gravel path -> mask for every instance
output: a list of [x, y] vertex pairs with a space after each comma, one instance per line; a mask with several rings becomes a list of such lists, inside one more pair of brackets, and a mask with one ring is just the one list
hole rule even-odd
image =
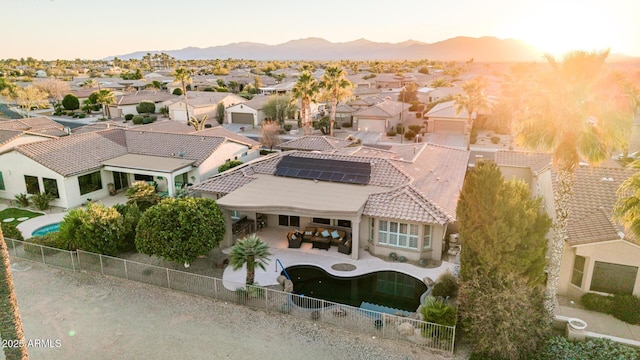
[[[431, 352], [415, 346], [364, 336], [281, 314], [269, 314], [239, 306], [139, 283], [93, 274], [61, 270], [14, 259], [14, 281], [27, 340], [42, 339], [49, 347], [32, 347], [28, 350], [32, 359], [281, 359], [451, 359], [455, 357]], [[464, 354], [459, 354], [454, 358], [464, 358]]]

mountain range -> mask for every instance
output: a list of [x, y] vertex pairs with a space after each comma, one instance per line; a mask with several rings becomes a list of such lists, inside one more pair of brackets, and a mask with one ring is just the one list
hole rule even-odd
[[229, 58], [257, 60], [339, 60], [343, 59], [356, 60], [417, 60], [424, 59], [444, 61], [466, 61], [472, 59], [476, 62], [526, 62], [543, 60], [542, 53], [532, 46], [522, 41], [514, 39], [500, 39], [493, 37], [457, 37], [433, 43], [428, 43], [412, 40], [396, 43], [382, 43], [361, 39], [348, 42], [333, 43], [321, 38], [309, 38], [294, 40], [275, 45], [247, 42], [242, 42], [204, 48], [192, 47], [177, 50], [143, 51], [108, 57], [104, 60], [110, 60], [116, 57], [123, 60], [140, 59], [148, 53], [153, 54], [163, 52], [179, 60], [225, 59]]

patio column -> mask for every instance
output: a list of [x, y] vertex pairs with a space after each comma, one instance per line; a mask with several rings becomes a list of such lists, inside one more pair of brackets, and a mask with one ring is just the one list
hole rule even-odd
[[168, 196], [171, 197], [175, 197], [175, 191], [176, 193], [175, 184], [175, 177], [173, 173], [167, 175], [167, 187]]
[[351, 256], [353, 260], [358, 260], [359, 256], [359, 248], [360, 250], [359, 242], [360, 238], [359, 233], [360, 221], [360, 217], [359, 215], [354, 218], [353, 218], [351, 223], [352, 231], [352, 251]]
[[224, 217], [225, 223], [225, 235], [223, 240], [220, 245], [221, 248], [229, 247], [233, 245], [232, 230], [233, 223], [232, 225], [231, 211], [221, 209], [222, 212]]

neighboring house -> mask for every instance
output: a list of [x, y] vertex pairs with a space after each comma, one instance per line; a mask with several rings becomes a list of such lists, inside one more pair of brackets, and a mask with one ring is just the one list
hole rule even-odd
[[321, 151], [330, 151], [350, 146], [354, 142], [339, 138], [327, 136], [322, 136], [308, 135], [285, 142], [276, 147], [283, 150]]
[[[462, 110], [457, 114], [454, 105], [454, 101], [451, 101], [438, 104], [424, 115], [424, 119], [427, 123], [427, 133], [450, 134], [466, 134], [471, 124], [468, 124], [468, 114], [466, 110]], [[475, 111], [472, 115], [472, 119], [476, 118]]]
[[[241, 103], [247, 102], [246, 99], [232, 93], [222, 92], [188, 92], [188, 97], [187, 101], [189, 106], [189, 116], [194, 116], [201, 120], [206, 114], [210, 120], [215, 122], [218, 104], [222, 103], [225, 108]], [[187, 123], [186, 108], [184, 96], [181, 96], [168, 106], [170, 119]]]
[[227, 123], [244, 124], [254, 126], [259, 126], [266, 117], [262, 109], [269, 99], [269, 96], [260, 95], [255, 97], [248, 101], [228, 107], [227, 110]]
[[46, 117], [36, 117], [34, 118], [27, 118], [15, 120], [0, 120], [0, 154], [4, 152], [9, 151], [18, 145], [41, 141], [68, 135], [68, 131], [61, 125]]
[[346, 124], [353, 127], [353, 115], [356, 111], [356, 109], [348, 105], [344, 104], [339, 104], [336, 108], [336, 115], [335, 120], [338, 125], [343, 126]]
[[364, 109], [359, 110], [353, 113], [353, 127], [358, 131], [364, 131], [384, 133], [400, 124], [408, 118], [409, 108], [411, 104], [386, 99], [386, 100]]
[[26, 192], [32, 194], [45, 191], [54, 195], [53, 205], [65, 208], [77, 206], [91, 199], [95, 200], [108, 196], [111, 186], [117, 190], [126, 188], [136, 180], [153, 181], [157, 184], [157, 190], [171, 197], [180, 189], [217, 173], [217, 168], [229, 160], [249, 161], [259, 156], [259, 143], [236, 134], [232, 135], [220, 130], [188, 133], [175, 133], [155, 131], [157, 126], [146, 128], [142, 126], [131, 129], [112, 128], [68, 136], [61, 138], [21, 145], [0, 155], [0, 171], [4, 189], [0, 190], [0, 198], [13, 199], [16, 194]]
[[453, 97], [457, 95], [462, 93], [462, 89], [459, 87], [452, 87], [430, 88], [426, 87], [418, 89], [417, 95], [420, 102], [427, 104], [441, 100], [447, 98]]
[[283, 82], [285, 83], [276, 84], [268, 86], [264, 86], [259, 88], [259, 93], [265, 95], [283, 95], [291, 93], [292, 89], [295, 85], [295, 82]]
[[[379, 152], [366, 150], [357, 155], [311, 151], [286, 151], [267, 156], [227, 171], [195, 185], [191, 189], [201, 193], [203, 197], [216, 199], [227, 220], [227, 231], [222, 246], [231, 246], [236, 239], [232, 229], [233, 219], [245, 218], [249, 221], [264, 220], [268, 226], [284, 230], [282, 240], [286, 242], [285, 233], [291, 229], [303, 229], [310, 224], [328, 225], [345, 230], [352, 236], [352, 259], [358, 259], [361, 252], [367, 250], [374, 255], [387, 256], [392, 252], [411, 260], [427, 259], [440, 260], [447, 247], [446, 238], [454, 230], [455, 210], [465, 174], [469, 155], [467, 151], [429, 144], [421, 144], [415, 148], [414, 156], [408, 160], [391, 159], [385, 154], [378, 156]], [[359, 169], [357, 176], [353, 175], [355, 167]], [[357, 148], [353, 148], [353, 153], [359, 153]]]
[[398, 75], [394, 74], [384, 73], [379, 75], [372, 79], [375, 83], [375, 87], [381, 89], [387, 89], [392, 88], [396, 89], [404, 87], [407, 83], [416, 83], [415, 77], [411, 76]]
[[155, 103], [156, 107], [156, 112], [159, 112], [159, 109], [170, 104], [172, 100], [176, 99], [178, 96], [161, 91], [147, 90], [121, 95], [116, 97], [116, 102], [109, 106], [111, 118], [118, 118], [123, 117], [128, 114], [138, 115], [136, 107], [142, 102], [147, 101]]
[[[640, 295], [640, 246], [637, 239], [622, 225], [612, 220], [612, 211], [617, 198], [617, 190], [621, 183], [637, 171], [633, 169], [608, 166], [592, 167], [582, 164], [575, 170], [575, 180], [568, 221], [568, 238], [563, 251], [558, 290], [558, 294], [578, 297], [588, 292], [593, 292], [609, 294], [618, 293]], [[516, 178], [529, 182], [533, 196], [542, 196], [544, 208], [551, 218], [555, 217], [554, 191], [556, 186], [555, 173], [551, 165], [551, 156], [546, 154], [528, 153], [512, 151], [497, 151], [496, 160], [506, 179]], [[548, 237], [552, 238], [551, 231]]]

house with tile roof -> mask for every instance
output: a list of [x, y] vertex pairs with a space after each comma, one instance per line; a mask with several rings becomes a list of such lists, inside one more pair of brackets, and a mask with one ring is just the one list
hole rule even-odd
[[320, 151], [330, 151], [350, 146], [353, 142], [349, 140], [327, 136], [308, 135], [287, 141], [277, 146], [277, 148], [284, 150]]
[[259, 95], [254, 97], [249, 101], [228, 107], [226, 113], [226, 122], [230, 124], [232, 123], [237, 124], [245, 124], [249, 126], [259, 126], [264, 120], [266, 116], [262, 110], [263, 107], [269, 99], [269, 96]]
[[[226, 108], [238, 104], [247, 102], [247, 100], [235, 94], [226, 92], [188, 92], [188, 96], [189, 116], [194, 116], [200, 119], [207, 115], [209, 119], [215, 123], [218, 104], [222, 104]], [[169, 113], [169, 118], [173, 120], [187, 123], [186, 106], [184, 96], [180, 96], [168, 105]]]
[[[468, 114], [465, 109], [459, 112], [461, 113], [456, 113], [453, 100], [448, 102], [440, 103], [435, 106], [424, 115], [424, 119], [427, 124], [427, 133], [460, 134], [467, 134], [470, 129], [471, 124], [468, 124]], [[475, 112], [471, 115], [474, 120], [476, 116]]]
[[[585, 293], [592, 292], [611, 294], [618, 293], [640, 295], [640, 244], [627, 228], [614, 220], [612, 215], [614, 206], [617, 200], [617, 190], [624, 180], [636, 173], [635, 169], [612, 166], [606, 164], [596, 167], [590, 167], [582, 163], [575, 171], [575, 179], [568, 221], [568, 239], [564, 246], [559, 281], [558, 294], [579, 297]], [[555, 174], [551, 165], [551, 156], [547, 154], [512, 151], [497, 151], [496, 161], [506, 179], [520, 179], [530, 184], [532, 196], [542, 196], [544, 209], [553, 220], [555, 216], [554, 192], [556, 185]], [[552, 238], [552, 233], [547, 237]]]
[[46, 117], [36, 117], [34, 118], [28, 118], [12, 120], [6, 120], [0, 121], [0, 153], [8, 151], [19, 145], [33, 142], [42, 141], [54, 138], [69, 135], [63, 126]]
[[162, 91], [152, 90], [144, 90], [117, 96], [114, 104], [109, 105], [110, 114], [112, 118], [116, 118], [123, 117], [127, 114], [139, 115], [136, 108], [141, 102], [153, 102], [156, 107], [156, 113], [162, 106], [167, 106], [179, 96]]
[[388, 99], [363, 109], [357, 111], [353, 113], [353, 127], [359, 131], [366, 131], [384, 133], [400, 124], [403, 119], [408, 119], [409, 110], [410, 104]]
[[[356, 260], [365, 248], [374, 255], [385, 256], [393, 253], [411, 260], [427, 259], [440, 260], [446, 247], [446, 236], [455, 230], [455, 210], [467, 167], [469, 152], [464, 150], [429, 144], [421, 144], [415, 147], [414, 156], [407, 159], [389, 157], [389, 152], [376, 149], [341, 148], [331, 152], [291, 150], [272, 154], [214, 176], [190, 187], [204, 197], [215, 199], [227, 218], [228, 227], [223, 246], [231, 246], [239, 235], [233, 232], [233, 220], [241, 218], [256, 222], [260, 219], [270, 227], [282, 229], [283, 236], [292, 229], [303, 229], [307, 226], [331, 226], [351, 234], [352, 246], [351, 257]], [[365, 171], [357, 175], [350, 173], [356, 168]], [[342, 153], [343, 149], [353, 149], [352, 153]], [[301, 168], [291, 169], [292, 163]]]
[[135, 128], [110, 128], [71, 135], [60, 138], [20, 145], [7, 152], [0, 154], [0, 173], [3, 179], [4, 188], [0, 190], [0, 198], [12, 199], [19, 193], [35, 194], [45, 191], [51, 193], [55, 198], [51, 205], [67, 208], [78, 206], [90, 199], [95, 200], [108, 196], [110, 191], [118, 191], [126, 188], [135, 181], [153, 181], [157, 186], [157, 191], [167, 196], [173, 196], [178, 190], [216, 174], [219, 166], [230, 160], [249, 161], [259, 156], [259, 143], [236, 134], [232, 136], [223, 130], [178, 133], [159, 131], [159, 126], [147, 127], [140, 126]]

